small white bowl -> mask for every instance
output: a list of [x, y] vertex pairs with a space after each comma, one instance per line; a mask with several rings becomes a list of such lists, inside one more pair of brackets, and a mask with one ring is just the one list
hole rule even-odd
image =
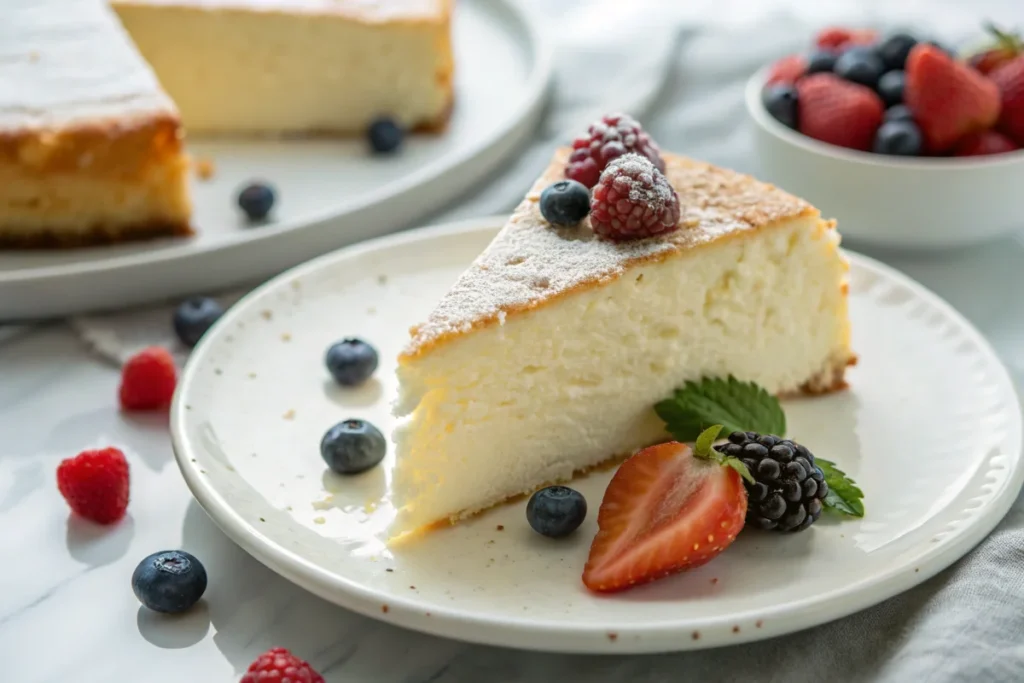
[[840, 233], [851, 242], [885, 247], [932, 249], [966, 246], [1024, 229], [1024, 151], [974, 158], [902, 158], [850, 150], [812, 139], [784, 126], [769, 114], [760, 99], [767, 72], [766, 68], [747, 81], [746, 106], [754, 125], [755, 144], [763, 179], [816, 205], [824, 215], [838, 219]]

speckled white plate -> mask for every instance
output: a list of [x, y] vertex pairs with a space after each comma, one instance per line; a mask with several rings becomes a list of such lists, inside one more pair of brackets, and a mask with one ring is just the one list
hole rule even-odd
[[[1016, 496], [1022, 482], [1020, 407], [1007, 373], [983, 338], [947, 304], [904, 276], [870, 259], [851, 254], [853, 343], [861, 361], [850, 373], [851, 390], [826, 397], [786, 402], [792, 435], [848, 470], [866, 492], [867, 517], [859, 521], [822, 521], [806, 533], [784, 536], [745, 532], [729, 550], [703, 568], [613, 597], [595, 597], [584, 590], [579, 577], [597, 524], [594, 513], [569, 540], [550, 541], [529, 530], [522, 502], [506, 505], [399, 550], [385, 547], [382, 532], [394, 513], [389, 500], [390, 456], [378, 469], [351, 479], [330, 474], [319, 456], [318, 444], [326, 428], [350, 416], [368, 419], [388, 434], [394, 425], [388, 407], [396, 389], [393, 361], [408, 332], [493, 236], [502, 220], [493, 218], [392, 236], [324, 256], [280, 276], [244, 299], [208, 334], [185, 369], [172, 413], [173, 440], [181, 470], [198, 500], [227, 535], [275, 571], [328, 600], [389, 622], [444, 636], [492, 644], [571, 652], [652, 652], [717, 646], [784, 634], [858, 611], [925, 580], [967, 552], [994, 527]], [[350, 392], [335, 387], [321, 363], [327, 345], [347, 335], [360, 335], [379, 348], [383, 365], [368, 386]], [[610, 472], [576, 480], [596, 514]]]
[[[214, 162], [215, 174], [207, 181], [192, 178], [196, 236], [74, 250], [0, 252], [0, 321], [70, 315], [95, 310], [111, 310], [158, 299], [178, 297], [258, 281], [328, 251], [414, 224], [460, 195], [517, 150], [535, 131], [552, 75], [552, 48], [540, 23], [513, 0], [459, 0], [453, 18], [456, 100], [450, 124], [441, 135], [412, 135], [400, 154], [373, 158], [362, 139], [344, 140], [221, 141], [189, 136], [188, 151], [196, 158]], [[234, 203], [235, 192], [253, 178], [271, 182], [279, 193], [271, 224], [248, 227]]]

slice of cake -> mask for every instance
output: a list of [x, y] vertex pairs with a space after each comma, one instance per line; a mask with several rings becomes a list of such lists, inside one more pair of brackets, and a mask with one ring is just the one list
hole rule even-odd
[[[570, 149], [562, 149], [497, 236], [418, 327], [399, 359], [400, 392], [395, 414], [406, 419], [397, 430], [393, 494], [398, 513], [391, 532], [396, 536], [468, 515], [669, 438], [652, 407], [688, 380], [733, 375], [780, 395], [827, 392], [844, 387], [844, 370], [852, 361], [847, 305], [847, 263], [841, 254], [835, 225], [805, 201], [744, 175], [678, 156], [663, 155], [664, 177], [679, 196], [670, 231], [654, 238], [614, 241], [595, 235], [591, 222], [602, 220], [601, 231], [630, 227], [596, 211], [578, 227], [555, 227], [540, 214], [540, 191], [563, 178]], [[643, 199], [642, 192], [626, 185], [624, 197]]]
[[7, 0], [0, 17], [0, 247], [72, 246], [160, 235], [190, 234], [190, 204], [187, 188], [188, 163], [182, 149], [182, 133], [175, 108], [109, 8], [100, 2], [57, 0]]
[[148, 60], [180, 110], [188, 132], [237, 135], [330, 133], [343, 134], [362, 133], [376, 117], [388, 116], [406, 128], [439, 129], [446, 123], [452, 102], [451, 0], [113, 0], [113, 5], [144, 57]]

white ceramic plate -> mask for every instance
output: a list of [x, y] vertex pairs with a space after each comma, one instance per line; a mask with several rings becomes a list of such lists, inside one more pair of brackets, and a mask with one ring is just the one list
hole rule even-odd
[[[551, 74], [551, 48], [534, 22], [509, 0], [460, 0], [455, 11], [453, 33], [456, 67], [456, 104], [448, 130], [439, 136], [413, 135], [400, 155], [374, 159], [363, 140], [250, 141], [218, 142], [189, 138], [189, 153], [214, 162], [216, 173], [209, 181], [193, 180], [197, 237], [70, 251], [0, 252], [0, 321], [68, 315], [96, 309], [109, 309], [256, 281], [336, 248], [411, 225], [458, 196], [517, 149], [532, 134], [541, 113]], [[238, 188], [253, 179], [266, 179], [279, 191], [274, 224], [248, 228], [233, 202]]]
[[[1022, 481], [1020, 408], [1009, 377], [984, 339], [948, 305], [903, 275], [866, 258], [852, 254], [853, 344], [861, 360], [850, 374], [851, 390], [832, 396], [786, 402], [792, 435], [845, 468], [864, 487], [868, 515], [861, 521], [821, 521], [806, 533], [785, 536], [747, 532], [726, 552], [703, 568], [613, 597], [594, 597], [579, 580], [596, 524], [596, 513], [568, 540], [550, 541], [529, 530], [522, 502], [506, 505], [399, 550], [385, 547], [382, 532], [394, 513], [389, 501], [390, 457], [377, 469], [353, 479], [331, 475], [319, 457], [318, 443], [328, 426], [350, 417], [367, 418], [388, 434], [394, 424], [388, 408], [396, 389], [393, 361], [408, 332], [493, 236], [502, 219], [488, 219], [392, 236], [327, 255], [276, 278], [240, 302], [207, 335], [186, 367], [172, 412], [172, 431], [177, 460], [196, 498], [226, 534], [270, 568], [329, 601], [402, 626], [459, 639], [526, 648], [572, 652], [645, 652], [702, 648], [769, 637], [807, 627], [862, 609], [919, 583], [962, 556], [991, 530], [1015, 499]], [[321, 363], [327, 345], [347, 335], [359, 335], [379, 348], [383, 364], [373, 381], [356, 391], [336, 388]], [[595, 513], [611, 472], [576, 480]]]

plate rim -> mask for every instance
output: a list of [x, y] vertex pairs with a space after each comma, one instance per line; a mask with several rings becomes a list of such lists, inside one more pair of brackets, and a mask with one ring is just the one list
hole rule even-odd
[[[887, 570], [820, 595], [750, 612], [750, 619], [764, 620], [764, 629], [747, 629], [729, 638], [679, 638], [695, 626], [677, 620], [622, 627], [599, 622], [583, 627], [567, 627], [533, 622], [521, 617], [502, 619], [483, 617], [464, 609], [433, 606], [428, 619], [417, 601], [397, 594], [383, 594], [337, 574], [262, 536], [258, 527], [238, 514], [192, 460], [194, 446], [185, 436], [188, 413], [185, 398], [200, 362], [188, 362], [183, 370], [170, 410], [170, 427], [173, 452], [183, 478], [199, 505], [224, 533], [258, 561], [285, 578], [329, 602], [378, 620], [424, 633], [477, 644], [572, 654], [637, 654], [707, 649], [776, 637], [832, 621], [866, 609], [918, 585], [954, 563], [986, 538], [1008, 512], [1024, 483], [1024, 463], [1020, 396], [1007, 368], [984, 336], [958, 311], [931, 290], [896, 269], [867, 256], [845, 250], [850, 262], [906, 287], [955, 322], [997, 372], [993, 378], [1011, 400], [1007, 439], [1016, 441], [1016, 455], [1003, 486], [985, 506], [985, 510], [935, 548], [924, 552], [911, 572], [910, 564]], [[348, 246], [320, 256], [281, 273], [243, 296], [197, 345], [191, 358], [200, 359], [217, 341], [217, 328], [225, 329], [253, 303], [293, 281], [336, 262], [366, 253], [435, 239], [499, 229], [509, 216], [495, 215], [421, 227]], [[747, 615], [732, 613], [726, 616], [703, 620], [699, 628], [717, 630]], [[380, 611], [382, 600], [389, 606], [386, 616]], [[613, 640], [606, 637], [611, 629], [619, 636]]]
[[[18, 288], [45, 287], [77, 277], [113, 277], [146, 268], [167, 267], [201, 257], [222, 257], [231, 252], [263, 247], [284, 240], [294, 240], [297, 234], [312, 235], [325, 231], [338, 222], [363, 222], [367, 213], [407, 196], [434, 187], [442, 179], [447, 179], [456, 171], [477, 163], [486, 165], [486, 172], [516, 151], [518, 142], [533, 131], [533, 122], [543, 111], [554, 75], [554, 45], [549, 32], [538, 16], [512, 0], [476, 0], [486, 11], [512, 18], [514, 23], [499, 22], [503, 31], [523, 34], [518, 40], [524, 45], [530, 60], [529, 70], [524, 79], [524, 96], [509, 106], [513, 113], [503, 125], [494, 128], [473, 144], [426, 164], [407, 175], [365, 194], [361, 200], [345, 206], [344, 210], [328, 209], [297, 219], [264, 226], [257, 231], [248, 231], [200, 248], [189, 242], [173, 244], [157, 250], [142, 250], [59, 264], [46, 264], [13, 270], [0, 270], [0, 287]], [[481, 173], [474, 172], [458, 183], [454, 191], [445, 193], [449, 200], [474, 185]], [[381, 232], [370, 235], [355, 229], [344, 231], [356, 240], [379, 236]], [[389, 223], [383, 235], [403, 226], [375, 217], [374, 223]], [[106, 308], [106, 304], [75, 308], [73, 312]], [[13, 316], [0, 307], [0, 320]], [[408, 223], [404, 216], [399, 223]]]

